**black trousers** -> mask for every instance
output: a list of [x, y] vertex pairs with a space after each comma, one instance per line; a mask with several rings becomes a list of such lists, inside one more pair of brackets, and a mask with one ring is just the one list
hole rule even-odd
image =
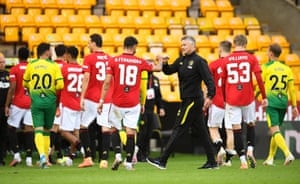
[[2, 162], [4, 160], [5, 154], [7, 148], [6, 147], [8, 139], [7, 134], [7, 117], [5, 115], [4, 107], [3, 109], [1, 106], [0, 111], [0, 162]]
[[207, 158], [208, 162], [215, 163], [215, 155], [213, 146], [205, 123], [203, 114], [202, 110], [203, 104], [203, 98], [185, 98], [180, 105], [179, 110], [177, 114], [176, 121], [174, 126], [173, 131], [163, 152], [160, 159], [162, 162], [166, 163], [170, 155], [174, 151], [177, 142], [182, 136], [191, 127], [192, 130], [199, 133], [199, 140], [202, 144], [206, 153]]
[[139, 131], [137, 139], [137, 144], [139, 148], [140, 151], [138, 152], [142, 155], [139, 156], [142, 156], [146, 158], [149, 155], [150, 151], [150, 141], [152, 134], [152, 133], [154, 126], [153, 119], [154, 113], [153, 111], [151, 112], [146, 112], [142, 115], [143, 125], [142, 123], [139, 127]]

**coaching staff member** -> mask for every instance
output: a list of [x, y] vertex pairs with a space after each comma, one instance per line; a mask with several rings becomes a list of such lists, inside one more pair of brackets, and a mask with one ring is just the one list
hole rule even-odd
[[[192, 130], [200, 134], [200, 138], [204, 146], [207, 157], [207, 161], [200, 169], [216, 168], [217, 166], [212, 144], [206, 126], [203, 113], [210, 105], [215, 94], [215, 84], [205, 59], [196, 54], [196, 43], [194, 38], [190, 36], [185, 36], [181, 38], [181, 46], [182, 56], [176, 59], [172, 65], [168, 65], [168, 58], [163, 58], [163, 72], [168, 75], [178, 72], [178, 74], [180, 89], [180, 94], [182, 102], [180, 105], [171, 137], [170, 137], [165, 149], [160, 158], [156, 159], [148, 158], [147, 162], [155, 166], [160, 169], [166, 169], [167, 160], [174, 149], [178, 140], [189, 128], [191, 126]], [[201, 88], [202, 81], [205, 82], [208, 91], [207, 96], [204, 101], [203, 92]]]

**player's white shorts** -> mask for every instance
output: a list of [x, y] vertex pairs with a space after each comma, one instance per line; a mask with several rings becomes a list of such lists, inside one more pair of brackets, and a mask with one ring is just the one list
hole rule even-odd
[[232, 106], [228, 104], [226, 104], [225, 109], [225, 124], [233, 125], [237, 124], [241, 124], [242, 120], [246, 123], [251, 123], [255, 122], [255, 103], [254, 101], [248, 105], [244, 106]]
[[225, 109], [223, 108], [221, 108], [213, 104], [212, 104], [209, 109], [208, 118], [208, 127], [217, 127], [222, 128], [222, 124], [224, 117], [225, 113]]
[[122, 128], [122, 125], [129, 128], [136, 129], [137, 127], [138, 122], [140, 114], [141, 107], [140, 104], [137, 105], [133, 107], [124, 108], [116, 106], [113, 103], [109, 114], [109, 122], [110, 122], [112, 127], [114, 127], [119, 130], [123, 129]]
[[84, 99], [84, 109], [86, 110], [82, 111], [82, 115], [81, 124], [82, 126], [87, 127], [91, 124], [94, 119], [97, 118], [98, 112], [97, 113], [98, 103], [94, 102], [90, 100]]
[[75, 129], [79, 130], [80, 129], [81, 117], [82, 114], [81, 111], [75, 110], [73, 110], [67, 107], [63, 107], [62, 109], [61, 116], [61, 124], [60, 129], [66, 131], [74, 131]]
[[111, 128], [111, 124], [108, 122], [108, 118], [111, 106], [111, 103], [107, 103], [103, 104], [102, 114], [101, 112], [101, 114], [97, 114], [97, 121], [96, 121], [98, 125], [109, 128]]
[[55, 114], [54, 123], [52, 124], [56, 125], [60, 125], [59, 126], [61, 125], [62, 117], [61, 118], [62, 114], [61, 116], [62, 112], [62, 105], [60, 102], [59, 106], [60, 112], [61, 112], [59, 116], [56, 116]]
[[20, 108], [14, 105], [11, 105], [10, 108], [10, 114], [7, 121], [8, 125], [13, 126], [11, 127], [19, 128], [21, 123], [22, 118], [23, 119], [23, 123], [26, 125], [30, 126], [34, 125], [32, 123], [32, 121], [33, 123], [30, 109], [26, 109]]

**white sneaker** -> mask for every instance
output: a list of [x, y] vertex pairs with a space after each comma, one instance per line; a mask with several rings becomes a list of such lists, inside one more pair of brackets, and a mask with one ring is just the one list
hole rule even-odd
[[217, 162], [220, 166], [223, 162], [223, 159], [226, 154], [226, 152], [223, 147], [221, 147], [217, 155]]
[[273, 159], [268, 159], [270, 160], [265, 160], [263, 163], [263, 165], [268, 166], [275, 166], [273, 162]]
[[288, 165], [292, 163], [291, 162], [295, 160], [295, 157], [290, 153], [288, 157], [286, 157], [284, 164], [284, 165]]
[[231, 160], [226, 161], [228, 162], [224, 162], [223, 161], [222, 166], [231, 167], [232, 165], [232, 164]]
[[30, 167], [34, 166], [32, 164], [32, 157], [26, 157], [26, 166]]
[[132, 163], [130, 163], [126, 162], [125, 165], [125, 169], [131, 171], [135, 170]]

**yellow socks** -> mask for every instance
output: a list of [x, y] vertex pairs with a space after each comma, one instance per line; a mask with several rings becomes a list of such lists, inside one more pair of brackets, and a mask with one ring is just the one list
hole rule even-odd
[[48, 158], [48, 153], [50, 146], [50, 133], [48, 132], [44, 132], [43, 138], [44, 140], [44, 150], [46, 158]]
[[35, 133], [34, 139], [37, 150], [40, 155], [43, 154], [45, 154], [44, 149], [44, 144], [43, 131], [41, 130], [36, 130]]
[[269, 153], [267, 160], [273, 160], [277, 150], [277, 145], [275, 141], [275, 139], [272, 135], [270, 142], [270, 146]]
[[284, 153], [286, 157], [290, 154], [289, 148], [288, 148], [282, 135], [280, 132], [275, 132], [273, 135], [273, 139], [275, 140], [276, 144]]

